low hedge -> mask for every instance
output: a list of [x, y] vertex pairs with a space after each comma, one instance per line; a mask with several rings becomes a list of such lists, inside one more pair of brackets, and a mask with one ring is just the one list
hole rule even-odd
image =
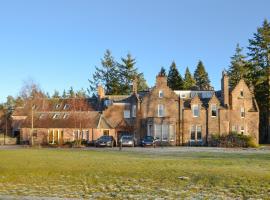
[[211, 137], [210, 146], [225, 147], [242, 147], [246, 148], [248, 147], [252, 147], [254, 148], [258, 146], [254, 139], [250, 136], [245, 135], [234, 132], [231, 133], [227, 135], [219, 135], [215, 134], [211, 135]]

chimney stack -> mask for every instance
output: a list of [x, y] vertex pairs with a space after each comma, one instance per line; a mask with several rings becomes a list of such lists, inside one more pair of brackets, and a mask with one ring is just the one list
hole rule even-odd
[[100, 84], [97, 89], [99, 99], [103, 99], [105, 97], [105, 93], [104, 89]]
[[167, 77], [168, 76], [164, 75], [159, 74], [158, 76], [157, 74], [156, 81], [156, 86], [167, 86]]
[[225, 107], [229, 107], [229, 78], [226, 72], [224, 71], [223, 70], [222, 75], [221, 85], [222, 95], [223, 104]]

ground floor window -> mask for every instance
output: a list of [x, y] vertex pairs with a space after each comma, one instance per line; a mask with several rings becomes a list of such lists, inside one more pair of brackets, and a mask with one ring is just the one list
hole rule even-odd
[[108, 136], [109, 136], [109, 130], [103, 130], [103, 135]]
[[51, 144], [59, 144], [63, 142], [64, 136], [64, 131], [62, 130], [54, 129], [52, 130], [48, 130], [48, 143]]
[[192, 141], [197, 141], [195, 140], [200, 141], [202, 140], [202, 126], [198, 125], [192, 125], [190, 131], [190, 140]]
[[175, 139], [175, 125], [171, 124], [167, 124], [163, 123], [164, 124], [154, 124], [154, 130], [152, 133], [152, 125], [148, 125], [148, 135], [155, 137], [157, 140], [162, 141], [174, 141]]

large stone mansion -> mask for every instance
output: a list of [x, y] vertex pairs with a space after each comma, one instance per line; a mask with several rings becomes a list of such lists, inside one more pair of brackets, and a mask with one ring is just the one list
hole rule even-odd
[[30, 142], [33, 134], [34, 142], [40, 144], [44, 144], [53, 143], [62, 144], [68, 141], [73, 141], [79, 138], [91, 142], [103, 135], [112, 135], [117, 141], [122, 134], [134, 134], [138, 141], [146, 135], [150, 135], [156, 137], [160, 143], [170, 145], [206, 145], [211, 139], [211, 135], [216, 134], [228, 134], [231, 132], [236, 132], [252, 136], [258, 143], [259, 139], [259, 110], [252, 91], [242, 79], [234, 88], [229, 88], [229, 77], [223, 72], [221, 83], [222, 87], [220, 91], [200, 91], [188, 90], [173, 91], [167, 85], [167, 77], [159, 75], [156, 78], [156, 85], [148, 91], [137, 91], [137, 87], [136, 80], [133, 84], [132, 94], [128, 95], [106, 95], [102, 86], [98, 87], [98, 97], [87, 99], [35, 99], [30, 103], [16, 109], [12, 117], [13, 121], [13, 133], [20, 136], [21, 143]]

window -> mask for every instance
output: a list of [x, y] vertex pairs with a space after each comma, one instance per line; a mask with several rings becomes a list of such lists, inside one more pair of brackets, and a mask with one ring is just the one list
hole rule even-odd
[[69, 114], [64, 114], [63, 119], [68, 119], [69, 118]]
[[124, 110], [124, 118], [130, 118], [130, 110]]
[[195, 134], [196, 128], [193, 124], [191, 127], [191, 135], [190, 139], [193, 140], [195, 140]]
[[161, 140], [162, 134], [162, 125], [158, 124], [155, 124], [155, 135], [156, 139]]
[[170, 125], [170, 134], [169, 132], [170, 141], [174, 141], [175, 139], [175, 126], [174, 125]]
[[108, 107], [108, 106], [112, 105], [112, 100], [105, 100], [104, 103], [104, 105]]
[[240, 133], [243, 134], [244, 134], [245, 131], [244, 126], [241, 126], [241, 128]]
[[197, 140], [202, 140], [202, 133], [201, 126], [197, 126]]
[[199, 117], [199, 106], [197, 105], [193, 105], [192, 107], [193, 117]]
[[53, 115], [53, 119], [59, 119], [60, 118], [60, 114], [58, 113], [57, 113]]
[[147, 135], [147, 136], [151, 136], [152, 134], [152, 124], [148, 124]]
[[70, 107], [70, 105], [69, 104], [65, 104], [64, 106], [64, 110], [68, 110]]
[[57, 109], [59, 109], [61, 105], [59, 104], [58, 104], [54, 107]]
[[244, 97], [244, 92], [242, 88], [240, 91], [240, 97], [244, 98], [242, 97]]
[[46, 115], [43, 113], [44, 114], [40, 114], [39, 119], [44, 119]]
[[241, 118], [244, 118], [245, 116], [245, 110], [242, 106], [241, 108], [241, 112], [240, 110], [241, 114]]
[[216, 117], [217, 115], [217, 106], [214, 104], [212, 104], [211, 107], [211, 115], [212, 117]]
[[232, 132], [237, 132], [237, 126], [236, 125], [232, 125]]
[[192, 125], [191, 128], [191, 135], [190, 140], [193, 141], [197, 140], [198, 141], [202, 141], [202, 127], [200, 126]]
[[164, 96], [164, 94], [162, 90], [160, 90], [159, 93], [159, 98], [163, 98]]
[[162, 124], [162, 141], [168, 141], [169, 137], [169, 128], [168, 124]]
[[132, 117], [136, 117], [136, 105], [133, 105], [132, 108]]
[[164, 117], [164, 105], [160, 104], [158, 106], [158, 117]]
[[109, 134], [109, 130], [103, 130], [103, 135], [108, 136]]

